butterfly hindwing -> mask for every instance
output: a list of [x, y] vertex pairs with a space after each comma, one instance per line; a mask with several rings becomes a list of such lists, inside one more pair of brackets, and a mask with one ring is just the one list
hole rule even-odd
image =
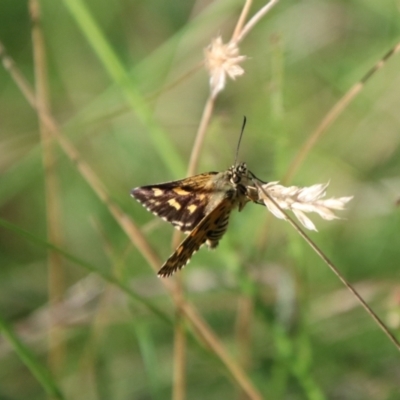
[[161, 218], [171, 223], [178, 229], [186, 233], [192, 231], [203, 218], [206, 214], [206, 207], [209, 202], [209, 198], [212, 193], [212, 188], [209, 184], [210, 180], [217, 173], [211, 172], [198, 175], [181, 180], [168, 182], [160, 184], [139, 187], [132, 190], [131, 195], [134, 197], [150, 211]]
[[163, 277], [168, 277], [186, 265], [194, 253], [207, 241], [210, 245], [210, 247], [216, 247], [220, 239], [225, 232], [227, 228], [230, 212], [232, 209], [234, 204], [232, 198], [226, 197], [208, 214], [203, 218], [200, 222], [180, 244], [175, 251], [164, 264], [158, 273], [158, 276]]

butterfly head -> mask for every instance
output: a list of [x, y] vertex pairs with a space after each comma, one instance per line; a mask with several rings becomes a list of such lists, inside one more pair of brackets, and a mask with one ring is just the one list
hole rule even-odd
[[249, 177], [249, 171], [248, 171], [246, 163], [243, 162], [233, 166], [229, 168], [229, 179], [232, 184], [236, 186], [240, 184], [243, 180], [247, 180]]
[[247, 193], [249, 185], [251, 185], [251, 172], [247, 168], [246, 163], [240, 163], [232, 166], [228, 169], [227, 174], [227, 178], [229, 179], [229, 183], [232, 189], [232, 193], [235, 193], [236, 203], [238, 206], [240, 212], [248, 201], [249, 201], [249, 197]]
[[259, 183], [266, 183], [257, 178], [247, 167], [246, 163], [240, 163], [229, 168], [228, 173], [230, 184], [236, 188], [236, 192], [239, 196], [239, 212], [249, 200], [256, 203], [261, 204], [259, 200], [258, 193], [256, 186], [254, 182], [256, 181]]

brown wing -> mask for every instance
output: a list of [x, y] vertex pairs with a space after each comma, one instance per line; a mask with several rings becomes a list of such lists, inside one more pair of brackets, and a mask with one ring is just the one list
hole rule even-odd
[[213, 175], [217, 174], [217, 172], [210, 172], [197, 175], [186, 179], [158, 184], [139, 187], [132, 190], [131, 195], [151, 212], [174, 225], [178, 229], [186, 233], [192, 231], [204, 217], [206, 213], [205, 210], [209, 200], [212, 191], [212, 187], [209, 183]]
[[158, 277], [168, 277], [186, 265], [190, 260], [192, 256], [204, 243], [207, 240], [214, 244], [212, 247], [215, 247], [225, 231], [230, 212], [234, 205], [233, 199], [226, 197], [209, 214], [204, 217], [201, 221], [180, 244], [175, 251], [164, 264], [158, 272]]

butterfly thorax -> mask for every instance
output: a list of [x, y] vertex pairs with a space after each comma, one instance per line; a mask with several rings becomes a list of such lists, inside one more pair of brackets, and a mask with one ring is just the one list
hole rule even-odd
[[[209, 199], [206, 209], [208, 214], [217, 207], [219, 207], [219, 215], [214, 222], [213, 227], [208, 230], [207, 239], [207, 243], [210, 248], [215, 248], [226, 231], [228, 224], [231, 211], [237, 207], [240, 212], [249, 200], [247, 194], [247, 187], [251, 178], [248, 171], [245, 163], [230, 167], [227, 171], [215, 174], [210, 180], [210, 185], [212, 188], [212, 194]], [[220, 207], [220, 204], [225, 204], [225, 207]]]

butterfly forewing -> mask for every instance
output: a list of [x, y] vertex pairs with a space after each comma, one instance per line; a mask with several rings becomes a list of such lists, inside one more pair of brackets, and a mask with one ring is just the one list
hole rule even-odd
[[212, 189], [208, 184], [212, 176], [218, 174], [215, 172], [211, 172], [180, 180], [154, 185], [150, 185], [136, 188], [132, 190], [131, 194], [150, 211], [161, 218], [171, 223], [178, 229], [186, 233], [192, 231], [200, 221], [204, 218]]
[[226, 230], [230, 212], [234, 206], [234, 201], [228, 197], [222, 200], [212, 211], [203, 218], [200, 222], [181, 243], [174, 252], [164, 264], [158, 273], [158, 276], [163, 277], [168, 277], [186, 265], [193, 255], [206, 241], [210, 242], [211, 247], [215, 247]]

